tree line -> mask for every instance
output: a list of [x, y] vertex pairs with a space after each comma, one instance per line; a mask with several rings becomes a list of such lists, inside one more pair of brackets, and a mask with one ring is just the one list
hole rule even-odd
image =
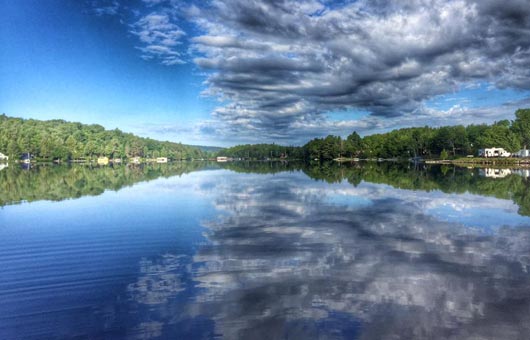
[[[436, 127], [415, 127], [398, 129], [385, 133], [369, 135], [362, 137], [354, 131], [344, 139], [339, 136], [330, 135], [324, 138], [315, 138], [302, 146], [285, 146], [274, 144], [253, 144], [239, 145], [218, 151], [216, 155], [244, 159], [258, 160], [273, 159], [294, 159], [310, 161], [324, 161], [339, 158], [408, 158], [412, 157], [433, 158], [455, 158], [468, 155], [477, 155], [478, 149], [489, 147], [501, 147], [510, 152], [515, 152], [522, 148], [530, 146], [530, 109], [520, 109], [515, 112], [515, 121], [503, 120], [490, 124], [479, 124]], [[59, 120], [44, 121], [7, 117], [4, 113], [0, 118], [0, 151], [13, 159], [18, 159], [24, 153], [30, 153], [33, 157], [43, 160], [62, 160], [91, 159], [102, 156], [113, 158], [143, 157], [147, 158], [166, 157], [173, 160], [198, 159], [211, 157], [214, 152], [209, 152], [184, 144], [139, 137], [116, 129], [107, 131], [103, 126], [95, 124], [90, 125]]]
[[35, 158], [42, 160], [61, 160], [65, 161], [81, 159], [91, 159], [103, 156], [111, 158], [120, 158], [143, 157], [147, 158], [166, 157], [173, 160], [196, 159], [208, 157], [208, 153], [198, 148], [168, 141], [158, 141], [153, 139], [138, 137], [131, 133], [125, 133], [118, 129], [106, 130], [103, 126], [95, 124], [90, 125], [60, 120], [43, 121], [31, 119], [12, 118], [2, 114], [0, 118], [0, 151], [13, 159], [19, 159], [22, 154], [29, 153]]
[[294, 146], [283, 146], [275, 144], [246, 144], [244, 145], [238, 145], [221, 150], [217, 154], [217, 156], [224, 156], [239, 159], [263, 160], [268, 159], [303, 159], [303, 151], [300, 147]]
[[291, 146], [287, 147], [274, 144], [268, 144], [240, 145], [222, 150], [218, 155], [247, 159], [268, 159], [283, 158], [325, 161], [340, 158], [408, 158], [412, 157], [433, 158], [453, 158], [469, 155], [477, 155], [479, 149], [490, 147], [501, 147], [510, 152], [515, 152], [524, 147], [530, 147], [530, 109], [522, 109], [515, 111], [515, 121], [503, 120], [490, 124], [479, 124], [436, 127], [419, 127], [403, 128], [384, 133], [361, 137], [357, 132], [353, 132], [344, 139], [339, 136], [328, 135], [324, 138], [315, 138], [301, 147]]

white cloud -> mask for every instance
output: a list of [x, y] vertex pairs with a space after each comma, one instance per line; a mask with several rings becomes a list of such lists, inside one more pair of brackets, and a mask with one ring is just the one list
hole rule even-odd
[[178, 46], [182, 44], [182, 38], [187, 34], [174, 22], [176, 21], [170, 13], [158, 12], [152, 12], [138, 20], [132, 27], [131, 33], [137, 36], [139, 40], [142, 44], [137, 47], [142, 53], [142, 58], [149, 60], [154, 59], [165, 65], [171, 66], [185, 63]]
[[98, 16], [102, 16], [106, 15], [111, 16], [118, 15], [121, 7], [117, 0], [93, 0], [89, 3], [90, 9], [91, 7], [90, 11]]

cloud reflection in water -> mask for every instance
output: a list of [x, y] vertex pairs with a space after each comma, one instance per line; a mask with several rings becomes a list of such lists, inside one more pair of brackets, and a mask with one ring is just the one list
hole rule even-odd
[[[437, 192], [416, 192], [393, 189], [387, 186], [364, 183], [354, 187], [347, 183], [329, 184], [313, 181], [299, 173], [268, 175], [246, 175], [227, 173], [217, 174], [203, 181], [218, 181], [214, 190], [207, 190], [222, 215], [206, 223], [208, 244], [200, 247], [186, 268], [194, 286], [186, 306], [179, 309], [173, 320], [188, 318], [208, 318], [215, 322], [215, 333], [225, 338], [265, 339], [278, 338], [310, 339], [347, 338], [374, 339], [518, 339], [530, 334], [530, 228], [522, 224], [510, 202], [476, 195], [448, 195]], [[506, 222], [506, 226], [496, 226], [489, 232], [440, 219], [427, 213], [437, 201], [442, 206], [449, 199], [453, 205], [463, 204], [468, 209], [496, 208], [494, 202], [517, 223]], [[151, 303], [143, 291], [133, 289], [138, 302]], [[177, 278], [171, 280], [176, 295], [182, 288]], [[154, 301], [160, 301], [160, 291], [155, 283]], [[196, 189], [213, 186], [201, 182]], [[342, 194], [340, 202], [329, 197]]]
[[154, 305], [167, 303], [169, 299], [184, 289], [180, 274], [182, 271], [180, 259], [184, 256], [175, 256], [170, 254], [166, 254], [161, 257], [160, 261], [156, 262], [144, 258], [140, 263], [140, 270], [141, 276], [139, 276], [138, 281], [128, 286], [128, 291], [134, 300], [140, 303], [148, 305]]

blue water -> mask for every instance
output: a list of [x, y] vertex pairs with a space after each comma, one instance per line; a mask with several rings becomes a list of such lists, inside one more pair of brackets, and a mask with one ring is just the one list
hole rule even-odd
[[406, 190], [363, 181], [354, 186], [343, 180], [332, 184], [311, 179], [301, 172], [269, 174], [245, 174], [222, 170], [209, 170], [143, 182], [115, 191], [56, 202], [40, 201], [0, 207], [0, 339], [88, 338], [93, 339], [207, 339], [211, 338], [242, 339], [525, 339], [530, 332], [530, 218], [519, 214], [517, 205], [510, 200], [467, 193], [463, 194]]
[[203, 173], [196, 173], [186, 180], [178, 179], [163, 179], [138, 185], [117, 192], [107, 192], [100, 196], [57, 202], [40, 202], [4, 207], [0, 212], [0, 332], [2, 338], [35, 338], [83, 336], [126, 335], [136, 331], [129, 329], [132, 310], [121, 316], [119, 308], [128, 308], [122, 304], [129, 299], [127, 286], [138, 278], [141, 261], [156, 260], [162, 256], [172, 254], [191, 256], [199, 245], [205, 242], [199, 220], [211, 218], [214, 212], [211, 203], [186, 183], [196, 181]]

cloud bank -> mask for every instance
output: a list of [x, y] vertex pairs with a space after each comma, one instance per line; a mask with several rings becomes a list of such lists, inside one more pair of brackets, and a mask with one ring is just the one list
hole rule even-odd
[[[476, 102], [469, 106], [456, 105], [445, 110], [429, 107], [428, 101], [441, 95], [455, 93], [473, 84], [486, 84], [493, 90], [511, 89], [523, 93], [519, 100], [530, 98], [530, 9], [526, 0], [509, 0], [502, 2], [491, 0], [332, 1], [322, 0], [218, 0], [184, 3], [172, 0], [145, 0], [143, 12], [131, 26], [131, 32], [138, 37], [143, 58], [171, 66], [188, 62], [206, 73], [204, 95], [219, 99], [219, 106], [213, 111], [211, 121], [203, 121], [195, 128], [200, 132], [205, 128], [219, 138], [236, 141], [287, 140], [299, 143], [324, 132], [342, 134], [356, 130], [362, 133], [378, 132], [401, 126], [433, 124], [443, 125], [461, 123], [482, 122], [511, 118], [516, 103], [482, 106]], [[328, 113], [363, 111], [368, 116], [331, 120]]]
[[401, 1], [355, 1], [334, 5], [325, 1], [294, 1], [288, 0], [252, 1], [212, 1], [209, 7], [193, 7], [190, 13], [204, 34], [193, 38], [195, 54], [201, 55], [193, 60], [199, 67], [212, 71], [207, 80], [207, 93], [226, 102], [214, 112], [214, 117], [236, 130], [272, 135], [285, 133], [289, 130], [319, 124], [324, 112], [357, 109], [367, 110], [374, 117], [385, 118], [404, 117], [408, 119], [432, 113], [424, 106], [425, 101], [435, 96], [456, 91], [464, 84], [477, 81], [489, 82], [498, 88], [530, 89], [530, 8], [525, 1], [515, 0], [501, 3], [497, 1], [433, 0]]

